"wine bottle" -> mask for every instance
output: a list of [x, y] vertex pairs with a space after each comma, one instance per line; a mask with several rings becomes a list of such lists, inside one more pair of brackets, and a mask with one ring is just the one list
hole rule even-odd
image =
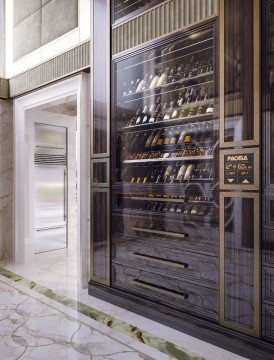
[[186, 131], [182, 130], [184, 131], [181, 131], [181, 132], [178, 139], [177, 143], [179, 144], [183, 144], [184, 143], [184, 139], [187, 134]]
[[155, 136], [155, 132], [153, 131], [149, 136], [147, 139], [147, 140], [145, 144], [145, 148], [147, 148], [151, 146], [154, 138]]
[[174, 119], [178, 118], [180, 111], [181, 106], [178, 104], [180, 100], [178, 100], [177, 103], [177, 105], [173, 107], [173, 111], [171, 117], [173, 119]]
[[172, 136], [170, 140], [170, 144], [176, 145], [180, 136], [181, 132], [179, 127], [173, 132]]
[[150, 123], [156, 122], [158, 113], [161, 111], [161, 104], [158, 104], [154, 112], [149, 120], [149, 124]]
[[176, 162], [175, 166], [171, 175], [170, 176], [170, 183], [173, 183], [176, 178], [177, 172], [178, 174], [179, 168], [180, 166], [178, 162]]
[[132, 80], [130, 83], [130, 85], [127, 92], [129, 93], [127, 94], [132, 94], [134, 91], [135, 86], [135, 82]]
[[193, 101], [194, 101], [195, 97], [194, 96], [194, 90], [193, 87], [190, 91], [189, 96], [188, 94], [187, 101], [185, 102], [190, 103]]
[[134, 124], [138, 125], [139, 123], [140, 125], [141, 120], [142, 116], [141, 118], [141, 112], [139, 107], [136, 113], [135, 117], [133, 117]]
[[141, 80], [137, 88], [136, 87], [136, 92], [139, 92], [145, 90], [146, 86], [147, 86], [148, 74], [146, 74], [144, 78], [144, 79]]
[[166, 170], [165, 167], [162, 167], [158, 170], [157, 175], [155, 183], [158, 183], [162, 182], [164, 175]]
[[161, 134], [158, 140], [157, 141], [157, 145], [156, 143], [157, 148], [161, 148], [162, 147], [164, 142], [166, 129], [162, 130]]
[[156, 70], [156, 73], [151, 82], [150, 81], [149, 89], [154, 89], [156, 88], [160, 78], [159, 74]]
[[149, 170], [146, 174], [144, 178], [143, 179], [143, 183], [147, 183], [151, 177], [152, 173], [152, 170]]
[[150, 117], [150, 110], [148, 108], [148, 106], [147, 106], [143, 116], [142, 119], [142, 124], [143, 124], [147, 123]]
[[167, 109], [167, 105], [165, 102], [163, 107], [161, 103], [161, 105], [160, 110], [157, 115], [156, 118], [156, 122], [158, 122], [163, 121], [165, 113], [166, 113]]
[[166, 112], [164, 116], [164, 120], [169, 120], [171, 117], [174, 110], [174, 103], [173, 100], [170, 104], [170, 106], [168, 110]]
[[186, 102], [185, 98], [187, 89], [184, 88], [180, 90], [178, 97], [177, 105], [180, 107]]
[[187, 165], [183, 164], [179, 169], [178, 173], [177, 174], [176, 180], [178, 181], [182, 181], [183, 180], [187, 169]]
[[212, 102], [211, 102], [208, 107], [206, 111], [207, 114], [213, 113], [214, 111], [214, 106]]
[[194, 169], [194, 165], [192, 164], [190, 164], [187, 168], [184, 178], [184, 181], [189, 181], [191, 179]]
[[173, 170], [173, 166], [172, 165], [168, 165], [164, 174], [163, 179], [163, 180], [165, 183], [168, 182]]
[[123, 89], [122, 93], [124, 97], [127, 93], [128, 89], [126, 88], [127, 86], [126, 82], [123, 82]]
[[171, 129], [167, 132], [165, 132], [165, 136], [163, 144], [165, 147], [165, 145], [169, 145], [173, 132], [173, 128]]
[[158, 141], [160, 138], [162, 132], [160, 131], [162, 130], [159, 130], [154, 137], [152, 142], [151, 147], [153, 147], [153, 148], [157, 146]]
[[167, 79], [166, 83], [171, 83], [175, 81], [175, 79], [177, 72], [177, 66], [173, 66], [170, 71], [168, 76]]
[[159, 169], [157, 168], [153, 170], [148, 180], [148, 182], [155, 183], [157, 179], [157, 176]]
[[164, 85], [166, 82], [168, 75], [169, 70], [168, 66], [165, 70], [165, 72], [161, 74], [161, 75], [158, 82], [156, 87], [160, 87]]

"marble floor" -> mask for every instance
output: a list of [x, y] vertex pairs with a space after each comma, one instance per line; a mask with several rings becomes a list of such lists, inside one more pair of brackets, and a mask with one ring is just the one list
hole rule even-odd
[[77, 266], [74, 251], [60, 250], [36, 255], [34, 261], [24, 265], [12, 264], [0, 269], [0, 325], [0, 347], [5, 357], [0, 356], [2, 360], [25, 359], [48, 359], [49, 354], [58, 354], [58, 359], [119, 359], [123, 360], [146, 359], [218, 360], [244, 360], [245, 358], [175, 330], [96, 298], [89, 296], [86, 289], [78, 289], [76, 280]]

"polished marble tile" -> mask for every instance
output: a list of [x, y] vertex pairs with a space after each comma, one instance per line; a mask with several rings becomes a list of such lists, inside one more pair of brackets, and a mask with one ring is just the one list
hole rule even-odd
[[[157, 360], [165, 357], [179, 359], [186, 359], [235, 360], [245, 359], [244, 358], [197, 339], [181, 332], [174, 330], [150, 320], [100, 300], [92, 297], [87, 294], [87, 290], [81, 290], [74, 286], [75, 279], [71, 283], [67, 277], [67, 288], [64, 283], [60, 284], [56, 278], [56, 274], [58, 271], [61, 277], [68, 269], [61, 274], [61, 270], [62, 266], [58, 266], [55, 270], [55, 274], [51, 279], [49, 274], [44, 274], [40, 280], [36, 282], [37, 274], [31, 276], [32, 281], [29, 281], [19, 276], [14, 275], [3, 269], [0, 273], [5, 274], [8, 278], [16, 280], [16, 286], [26, 286], [38, 293], [46, 296], [49, 301], [58, 302], [61, 310], [65, 307], [67, 312], [74, 311], [78, 312], [78, 317], [85, 322], [88, 318], [93, 327], [105, 334], [123, 342], [139, 351], [145, 346], [147, 351], [150, 349], [149, 355], [155, 356], [152, 350], [155, 349], [162, 353], [161, 356], [157, 355]], [[47, 278], [51, 280], [51, 290], [44, 285], [48, 285]], [[131, 340], [123, 338], [124, 335], [132, 337]], [[15, 265], [14, 267], [22, 273], [22, 269]], [[136, 341], [140, 342], [140, 347], [136, 346]], [[66, 297], [69, 292], [71, 294], [71, 298]], [[31, 274], [29, 267], [27, 273]]]
[[[91, 327], [80, 321], [78, 317], [73, 317], [41, 301], [41, 296], [37, 300], [28, 293], [30, 291], [35, 295], [34, 291], [30, 290], [25, 292], [16, 288], [18, 286], [15, 282], [12, 287], [4, 278], [0, 280], [1, 293], [0, 302], [1, 306], [0, 315], [0, 358], [6, 360], [12, 360], [19, 359], [31, 360], [57, 358], [61, 360], [66, 359], [70, 360], [77, 359], [108, 359], [119, 360], [158, 359], [158, 352], [152, 357], [145, 353], [139, 352], [120, 341], [116, 341]], [[21, 301], [14, 302], [8, 306], [7, 304], [11, 294]], [[159, 359], [170, 359], [159, 354]]]

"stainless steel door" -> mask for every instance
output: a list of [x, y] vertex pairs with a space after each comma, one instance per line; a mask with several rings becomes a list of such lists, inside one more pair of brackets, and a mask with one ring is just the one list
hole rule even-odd
[[35, 183], [35, 253], [50, 251], [67, 247], [67, 158], [67, 129], [63, 127], [40, 124], [35, 124], [35, 169], [34, 173]]

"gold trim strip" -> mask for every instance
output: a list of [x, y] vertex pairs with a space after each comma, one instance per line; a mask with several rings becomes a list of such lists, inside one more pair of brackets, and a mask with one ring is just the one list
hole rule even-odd
[[[227, 327], [240, 332], [257, 337], [260, 337], [260, 197], [258, 193], [227, 192], [221, 192], [220, 195], [220, 324]], [[224, 209], [225, 211], [224, 202], [225, 198], [254, 198], [254, 329], [249, 329], [242, 326], [238, 326], [225, 320], [225, 224]]]
[[254, 112], [253, 121], [253, 139], [238, 141], [225, 141], [225, 95], [224, 91], [225, 85], [225, 22], [225, 0], [219, 0], [220, 2], [219, 6], [220, 20], [220, 91], [220, 148], [237, 147], [241, 147], [258, 146], [260, 143], [260, 71], [260, 0], [253, 0], [253, 19], [254, 23], [253, 30], [253, 44], [254, 48], [253, 55], [254, 65], [253, 78], [254, 76], [253, 95]]

